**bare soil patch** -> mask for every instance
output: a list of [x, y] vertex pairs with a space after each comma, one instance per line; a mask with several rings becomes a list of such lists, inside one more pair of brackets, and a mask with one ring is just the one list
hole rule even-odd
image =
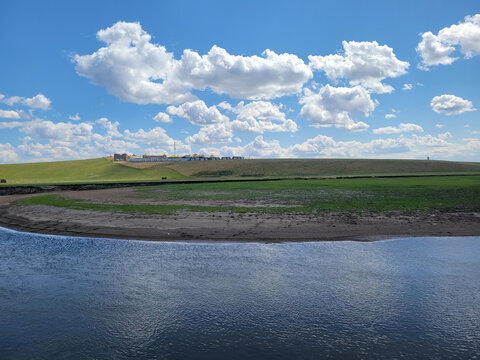
[[[461, 236], [480, 235], [480, 213], [471, 211], [441, 212], [399, 212], [348, 215], [335, 213], [309, 214], [267, 214], [257, 213], [241, 214], [224, 212], [210, 213], [185, 212], [172, 215], [140, 215], [78, 210], [43, 205], [27, 206], [19, 205], [14, 201], [27, 195], [0, 198], [0, 226], [31, 232], [94, 237], [103, 237], [165, 241], [183, 240], [277, 242], [300, 241], [347, 240], [368, 241], [390, 238], [425, 236]], [[130, 201], [135, 205], [147, 199], [128, 197], [134, 194], [134, 189], [120, 189], [73, 192], [61, 192], [62, 196], [89, 201], [102, 202], [117, 201], [116, 197], [121, 197], [123, 201]]]

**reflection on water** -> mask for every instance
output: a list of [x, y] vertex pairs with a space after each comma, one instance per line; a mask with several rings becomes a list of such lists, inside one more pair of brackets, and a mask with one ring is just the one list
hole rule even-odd
[[373, 243], [337, 242], [276, 244], [204, 243], [166, 243], [45, 236], [18, 233], [0, 228], [0, 358], [279, 358], [347, 357], [352, 358], [472, 357], [480, 353], [480, 238], [433, 238], [393, 240]]

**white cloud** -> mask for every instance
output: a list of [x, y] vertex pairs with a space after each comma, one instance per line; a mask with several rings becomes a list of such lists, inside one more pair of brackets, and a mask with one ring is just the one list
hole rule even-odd
[[152, 103], [176, 104], [195, 100], [190, 90], [202, 90], [209, 88], [220, 94], [225, 93], [233, 97], [244, 99], [268, 99], [291, 94], [298, 93], [305, 82], [312, 78], [311, 70], [294, 54], [278, 54], [266, 49], [262, 57], [232, 55], [220, 47], [213, 46], [206, 55], [200, 55], [192, 50], [184, 50], [182, 57], [178, 60], [162, 46], [150, 42], [151, 36], [142, 29], [139, 23], [118, 22], [111, 27], [97, 32], [97, 39], [107, 44], [90, 55], [75, 55], [76, 70], [79, 75], [89, 78], [95, 83], [106, 88], [108, 92], [126, 101], [143, 104]]
[[388, 119], [396, 118], [396, 115], [394, 114], [387, 114], [386, 113], [385, 118]]
[[112, 139], [112, 137], [107, 135], [103, 136], [99, 134], [94, 134], [93, 136], [94, 152], [100, 154], [125, 153], [131, 153], [133, 149], [139, 149], [139, 145], [135, 143], [117, 139]]
[[0, 110], [0, 118], [14, 119], [18, 119], [20, 118], [20, 114], [16, 111], [12, 110]]
[[192, 84], [192, 88], [203, 90], [208, 87], [217, 93], [221, 94], [225, 93], [235, 98], [252, 100], [263, 99], [271, 99], [300, 92], [304, 83], [313, 77], [311, 70], [300, 58], [293, 54], [279, 54], [267, 49], [262, 53], [262, 57], [256, 56], [245, 56], [231, 55], [226, 50], [214, 45], [207, 54], [202, 56], [191, 50], [185, 50], [182, 57], [179, 78]]
[[457, 158], [464, 158], [465, 150], [474, 158], [480, 154], [480, 143], [477, 139], [459, 144], [446, 141], [447, 138], [452, 137], [450, 133], [440, 134], [436, 137], [428, 134], [423, 136], [419, 136], [415, 134], [410, 137], [406, 137], [402, 134], [398, 138], [376, 139], [366, 142], [354, 141], [337, 141], [330, 137], [319, 135], [302, 143], [290, 147], [290, 151], [297, 156], [322, 157], [340, 157], [369, 158], [410, 158], [414, 159], [425, 158], [428, 156], [438, 159]]
[[373, 92], [380, 93], [389, 93], [395, 89], [388, 85], [383, 84], [381, 81], [387, 78], [394, 78], [406, 74], [409, 66], [408, 62], [398, 60], [392, 49], [386, 45], [379, 45], [376, 41], [368, 42], [343, 41], [344, 55], [334, 54], [326, 56], [309, 56], [310, 66], [314, 69], [323, 70], [329, 79], [333, 81], [342, 78], [348, 78], [351, 85], [361, 85]]
[[168, 123], [172, 123], [173, 121], [169, 115], [163, 112], [159, 112], [158, 114], [153, 117], [153, 120], [157, 122]]
[[170, 137], [166, 134], [166, 130], [160, 127], [156, 127], [147, 131], [140, 129], [136, 132], [132, 132], [128, 129], [124, 131], [125, 137], [126, 139], [142, 143], [149, 145], [159, 145], [172, 144], [172, 147], [175, 140]]
[[3, 128], [13, 128], [20, 127], [24, 124], [21, 122], [15, 121], [11, 121], [9, 122], [0, 122], [0, 129]]
[[46, 97], [42, 94], [38, 94], [31, 98], [26, 98], [18, 96], [14, 96], [7, 98], [2, 98], [2, 101], [8, 105], [22, 104], [31, 108], [38, 108], [43, 110], [47, 110], [51, 104], [51, 100]]
[[77, 112], [74, 116], [70, 115], [69, 118], [69, 119], [73, 121], [77, 121], [81, 120], [81, 118]]
[[405, 83], [402, 88], [402, 90], [406, 91], [411, 90], [413, 89], [413, 85], [409, 83]]
[[452, 53], [456, 50], [456, 46], [460, 46], [460, 51], [467, 59], [480, 54], [480, 14], [465, 17], [464, 22], [441, 29], [436, 36], [431, 32], [422, 33], [422, 40], [418, 45], [416, 49], [422, 58], [422, 63], [419, 67], [422, 69], [427, 70], [429, 66], [442, 65], [449, 65], [458, 59], [458, 57], [451, 57]]
[[95, 122], [103, 126], [107, 131], [106, 135], [112, 137], [122, 137], [122, 135], [118, 130], [119, 122], [117, 121], [113, 123], [111, 122], [106, 118], [100, 118]]
[[23, 99], [22, 103], [27, 106], [33, 108], [37, 108], [41, 109], [46, 110], [50, 107], [51, 101], [42, 94], [38, 94], [32, 98], [27, 98]]
[[244, 102], [240, 102], [234, 107], [224, 102], [218, 105], [238, 115], [232, 123], [232, 130], [240, 132], [262, 133], [266, 131], [273, 132], [295, 132], [299, 129], [297, 125], [292, 119], [287, 119], [285, 113], [280, 110], [280, 106], [266, 101], [255, 101], [245, 105]]
[[428, 134], [421, 136], [414, 134], [409, 138], [402, 134], [397, 138], [376, 139], [364, 142], [354, 140], [348, 141], [338, 141], [329, 136], [319, 135], [309, 139], [304, 142], [283, 148], [277, 140], [267, 141], [261, 136], [257, 136], [253, 141], [243, 146], [206, 147], [199, 150], [203, 153], [222, 155], [240, 155], [248, 157], [277, 157], [294, 158], [299, 157], [330, 158], [334, 157], [347, 158], [373, 158], [424, 159], [428, 156], [432, 159], [443, 159], [476, 160], [480, 155], [480, 139], [475, 138], [463, 139], [458, 143], [447, 141], [452, 136], [447, 132], [436, 137]]
[[228, 123], [219, 123], [210, 125], [203, 126], [198, 133], [188, 137], [184, 140], [189, 144], [209, 144], [224, 143], [231, 142], [233, 134], [231, 127]]
[[460, 114], [469, 111], [476, 111], [477, 109], [473, 108], [472, 102], [456, 96], [448, 94], [444, 94], [433, 98], [430, 103], [432, 110], [439, 114], [451, 115]]
[[207, 105], [201, 100], [196, 100], [198, 101], [188, 102], [183, 104], [176, 107], [174, 106], [168, 106], [167, 111], [170, 115], [174, 115], [182, 118], [196, 125], [207, 125], [224, 122], [228, 121], [228, 117], [220, 113], [216, 106], [207, 107]]
[[44, 161], [66, 159], [79, 159], [91, 157], [92, 153], [88, 151], [86, 146], [84, 146], [74, 149], [70, 146], [54, 141], [50, 141], [49, 143], [45, 144], [37, 142], [26, 142], [22, 144], [17, 147], [19, 153], [28, 156], [28, 158], [34, 157]]
[[435, 124], [435, 127], [439, 129], [441, 129], [446, 125], [442, 124]]
[[108, 92], [126, 101], [142, 104], [151, 103], [177, 103], [191, 100], [195, 97], [189, 93], [187, 85], [177, 82], [174, 78], [175, 69], [179, 67], [178, 61], [173, 59], [173, 54], [166, 51], [165, 47], [150, 43], [151, 36], [144, 31], [138, 23], [118, 22], [111, 27], [97, 32], [97, 39], [106, 43], [106, 46], [89, 55], [74, 55], [77, 73], [92, 80], [95, 84], [105, 87]]
[[334, 87], [327, 85], [320, 89], [317, 94], [306, 88], [303, 96], [300, 100], [300, 104], [304, 104], [301, 110], [301, 115], [311, 121], [315, 126], [326, 127], [334, 126], [338, 128], [354, 132], [365, 131], [369, 126], [363, 122], [354, 122], [350, 115], [359, 115], [368, 117], [375, 108], [377, 104], [370, 98], [370, 94], [362, 86], [356, 86], [351, 88], [341, 87]]
[[69, 145], [73, 145], [82, 142], [88, 142], [91, 140], [93, 127], [90, 123], [80, 123], [76, 124], [60, 122], [61, 123], [54, 123], [50, 121], [42, 120], [35, 120], [33, 121], [25, 122], [24, 125], [20, 131], [39, 139], [43, 139], [54, 140]]
[[4, 163], [13, 162], [14, 162], [18, 161], [19, 157], [15, 150], [15, 148], [9, 143], [5, 143], [7, 144], [0, 144], [0, 161]]
[[190, 152], [191, 150], [190, 146], [183, 143], [183, 142], [174, 139], [167, 135], [166, 130], [160, 127], [156, 127], [146, 131], [140, 128], [137, 132], [132, 132], [128, 129], [124, 131], [125, 139], [139, 143], [153, 146], [148, 149], [155, 149], [159, 151], [158, 153], [162, 153], [167, 152], [173, 153], [175, 147], [177, 152]]
[[407, 151], [406, 145], [396, 139], [376, 139], [368, 142], [350, 141], [337, 141], [330, 137], [322, 135], [317, 135], [316, 137], [309, 139], [303, 143], [292, 146], [291, 149], [292, 153], [305, 156], [306, 155], [317, 157], [374, 157], [380, 154], [390, 154], [402, 151]]
[[375, 134], [394, 134], [410, 132], [423, 132], [423, 128], [420, 126], [415, 124], [409, 123], [400, 123], [398, 127], [391, 126], [375, 129], [371, 131]]
[[263, 136], [259, 135], [251, 142], [243, 146], [238, 146], [234, 147], [228, 146], [223, 146], [219, 148], [212, 147], [208, 147], [200, 149], [201, 152], [211, 154], [227, 156], [243, 156], [250, 157], [248, 156], [259, 157], [291, 157], [288, 149], [282, 148], [278, 140], [274, 140], [268, 141], [264, 140]]
[[447, 131], [447, 132], [436, 135], [439, 136], [437, 137], [443, 140], [448, 139], [446, 138], [450, 138], [452, 137], [451, 133]]

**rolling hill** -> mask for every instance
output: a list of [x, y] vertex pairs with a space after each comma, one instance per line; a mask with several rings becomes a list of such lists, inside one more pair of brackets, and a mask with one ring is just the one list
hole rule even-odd
[[464, 162], [413, 160], [342, 159], [263, 159], [212, 161], [199, 161], [167, 163], [141, 163], [113, 162], [109, 157], [85, 160], [14, 164], [0, 165], [0, 178], [8, 180], [6, 185], [35, 184], [57, 184], [80, 183], [153, 181], [161, 180], [164, 176], [169, 180], [183, 180], [204, 178], [208, 179], [221, 178], [243, 178], [280, 177], [285, 178], [327, 176], [390, 175], [447, 174], [480, 174], [480, 163]]

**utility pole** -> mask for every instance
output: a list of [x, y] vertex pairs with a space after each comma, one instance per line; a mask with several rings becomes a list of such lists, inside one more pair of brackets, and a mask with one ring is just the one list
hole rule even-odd
[[174, 157], [176, 154], [176, 143], [174, 140]]

